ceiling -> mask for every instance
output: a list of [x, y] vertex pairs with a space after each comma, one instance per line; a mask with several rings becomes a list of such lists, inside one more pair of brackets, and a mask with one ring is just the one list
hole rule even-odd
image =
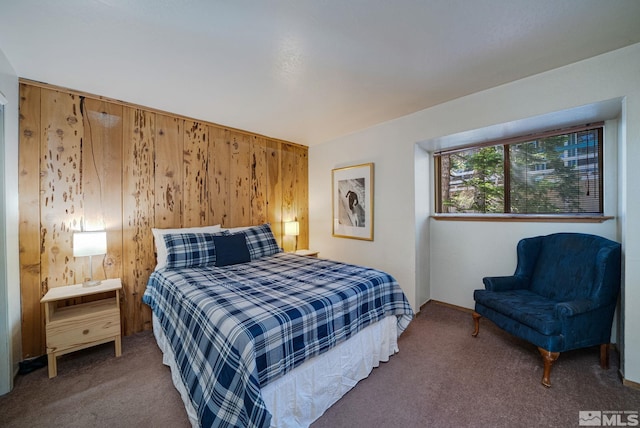
[[158, 0], [0, 0], [0, 47], [20, 77], [58, 85], [308, 145], [318, 144], [446, 101], [640, 42], [640, 1], [634, 0]]

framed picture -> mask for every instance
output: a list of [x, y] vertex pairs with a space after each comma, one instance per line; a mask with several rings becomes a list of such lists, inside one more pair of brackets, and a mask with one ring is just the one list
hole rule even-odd
[[334, 169], [332, 170], [333, 224], [333, 236], [366, 240], [373, 240], [373, 181], [374, 167], [373, 163]]

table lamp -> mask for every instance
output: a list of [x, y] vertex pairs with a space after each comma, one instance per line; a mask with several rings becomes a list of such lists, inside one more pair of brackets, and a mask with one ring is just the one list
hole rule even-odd
[[285, 235], [290, 236], [295, 236], [296, 238], [295, 251], [297, 251], [298, 242], [299, 228], [299, 222], [297, 221], [288, 221], [290, 222], [285, 222], [284, 227], [284, 231]]
[[75, 232], [73, 235], [73, 257], [89, 257], [90, 271], [89, 279], [85, 279], [83, 282], [84, 287], [96, 286], [100, 284], [101, 280], [93, 280], [92, 275], [92, 256], [106, 254], [107, 250], [106, 231], [93, 231], [89, 232]]

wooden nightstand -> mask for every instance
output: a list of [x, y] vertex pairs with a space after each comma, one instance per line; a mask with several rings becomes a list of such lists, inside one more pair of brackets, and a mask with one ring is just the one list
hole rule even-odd
[[[72, 352], [111, 341], [115, 342], [115, 357], [121, 356], [121, 336], [119, 294], [122, 287], [121, 279], [108, 279], [102, 281], [100, 285], [89, 287], [84, 287], [80, 284], [51, 288], [41, 300], [45, 305], [45, 323], [49, 378], [57, 376], [57, 357]], [[62, 307], [58, 307], [58, 301], [77, 298], [84, 296], [108, 292], [114, 292], [115, 296], [85, 303]]]
[[317, 251], [306, 249], [302, 249], [300, 250], [294, 251], [294, 254], [313, 257], [318, 257], [319, 251]]

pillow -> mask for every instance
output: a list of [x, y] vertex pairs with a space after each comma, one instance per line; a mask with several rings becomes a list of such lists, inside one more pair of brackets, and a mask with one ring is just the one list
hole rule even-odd
[[164, 235], [182, 233], [215, 233], [221, 231], [221, 226], [219, 223], [218, 225], [210, 226], [186, 228], [160, 229], [156, 228], [152, 228], [156, 250], [157, 265], [155, 269], [158, 270], [166, 266], [167, 256], [167, 252]]
[[246, 242], [251, 256], [251, 260], [255, 260], [259, 258], [272, 255], [283, 251], [278, 245], [269, 224], [263, 224], [263, 225], [251, 227], [235, 234], [244, 234], [246, 238]]
[[213, 239], [215, 247], [216, 257], [215, 266], [224, 266], [241, 263], [250, 262], [250, 255], [245, 236], [242, 232], [237, 234], [213, 236]]
[[214, 240], [216, 234], [210, 233], [182, 233], [180, 234], [166, 234], [163, 236], [167, 250], [166, 267], [168, 269], [195, 267], [201, 267], [209, 265], [214, 265], [216, 261], [216, 254]]

